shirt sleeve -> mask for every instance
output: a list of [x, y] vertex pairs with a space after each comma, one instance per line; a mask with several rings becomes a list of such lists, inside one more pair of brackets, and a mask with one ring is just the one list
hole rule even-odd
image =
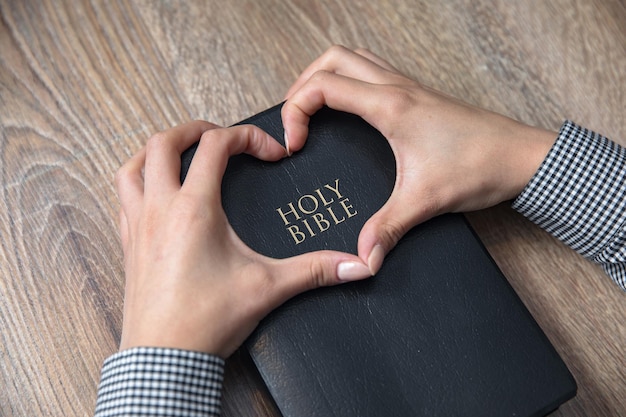
[[205, 353], [165, 348], [137, 347], [120, 352], [108, 358], [103, 365], [96, 406], [95, 417], [129, 416], [174, 416], [178, 417], [217, 416], [221, 413], [221, 392], [223, 377], [224, 362], [221, 358]]
[[626, 292], [626, 149], [598, 134], [577, 125], [567, 120], [563, 125], [555, 143], [537, 172], [513, 204], [513, 208], [587, 258], [601, 265], [606, 272]]

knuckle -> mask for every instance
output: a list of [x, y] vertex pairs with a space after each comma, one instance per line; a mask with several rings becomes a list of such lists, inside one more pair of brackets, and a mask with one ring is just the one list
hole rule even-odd
[[124, 165], [118, 169], [114, 176], [114, 183], [117, 189], [119, 190], [123, 184], [125, 182], [128, 175], [128, 169], [126, 165]]
[[351, 54], [353, 52], [341, 45], [336, 44], [328, 48], [326, 52], [319, 58], [318, 62], [319, 68], [323, 68], [328, 69], [332, 71], [336, 70], [341, 64], [344, 60], [347, 54]]
[[213, 129], [221, 127], [220, 126], [202, 119], [194, 119], [191, 123], [195, 124], [200, 125], [202, 126], [204, 130], [208, 130]]
[[[223, 129], [211, 129], [203, 132], [200, 138], [199, 143], [206, 143], [203, 147], [198, 146], [198, 149], [210, 149], [216, 152], [222, 151], [224, 146], [228, 144], [223, 139]], [[209, 146], [206, 145], [208, 142]]]
[[392, 220], [390, 220], [381, 227], [380, 234], [382, 238], [386, 243], [388, 248], [393, 247], [402, 237], [407, 231], [405, 226], [399, 222]]
[[162, 132], [158, 132], [149, 138], [146, 144], [146, 153], [152, 153], [161, 150], [166, 145], [167, 139], [166, 135]]
[[381, 120], [396, 120], [400, 119], [409, 112], [413, 110], [420, 105], [420, 100], [419, 95], [414, 93], [413, 89], [398, 85], [386, 85], [379, 87], [383, 89], [381, 95], [387, 98], [378, 104], [375, 109], [375, 112], [370, 115], [373, 118], [377, 118]]
[[251, 125], [247, 125], [244, 130], [245, 138], [245, 143], [248, 150], [254, 154], [263, 154], [267, 150], [269, 146], [269, 142], [264, 140], [264, 132], [260, 129], [255, 126]]
[[215, 140], [218, 135], [219, 129], [209, 129], [211, 130], [204, 131], [201, 136], [200, 139], [202, 141], [208, 141]]
[[327, 284], [329, 273], [326, 263], [322, 262], [310, 262], [308, 265], [308, 279], [307, 281], [308, 289], [312, 289], [324, 286], [328, 285]]
[[338, 44], [332, 44], [328, 49], [326, 53], [329, 56], [335, 57], [344, 55], [348, 50], [347, 48], [342, 45]]
[[131, 166], [127, 163], [119, 168], [116, 172], [114, 176], [114, 183], [116, 188], [118, 192], [123, 189], [130, 179], [132, 172]]
[[261, 136], [261, 129], [251, 124], [247, 124], [239, 126], [241, 130], [241, 136], [249, 140], [254, 144], [260, 142]]
[[405, 112], [416, 104], [416, 100], [414, 95], [409, 91], [405, 88], [391, 87], [389, 93], [389, 100], [387, 110], [391, 115], [396, 115], [401, 114]]
[[332, 73], [326, 70], [318, 70], [311, 76], [310, 81], [314, 83], [324, 84], [328, 81], [329, 77], [331, 77]]

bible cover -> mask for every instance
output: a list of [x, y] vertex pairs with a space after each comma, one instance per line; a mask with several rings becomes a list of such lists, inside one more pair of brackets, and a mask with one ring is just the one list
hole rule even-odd
[[[290, 300], [263, 320], [245, 344], [284, 417], [310, 416], [516, 416], [544, 416], [575, 395], [577, 385], [564, 363], [484, 248], [462, 215], [444, 215], [413, 228], [387, 257], [378, 275], [367, 280], [314, 290]], [[325, 108], [311, 117], [308, 141], [301, 151], [276, 163], [267, 163], [242, 154], [230, 159], [222, 187], [223, 206], [233, 227], [244, 242], [263, 255], [282, 258], [314, 250], [329, 249], [356, 253], [358, 233], [367, 219], [382, 206], [391, 193], [395, 179], [395, 159], [385, 137], [359, 117]], [[258, 125], [282, 143], [283, 132], [279, 105], [242, 122]], [[182, 181], [196, 148], [192, 148], [183, 155]]]

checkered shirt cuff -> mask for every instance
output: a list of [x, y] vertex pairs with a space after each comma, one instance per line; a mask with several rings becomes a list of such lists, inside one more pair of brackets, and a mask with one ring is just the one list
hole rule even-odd
[[220, 358], [204, 353], [165, 348], [138, 347], [122, 351], [108, 358], [103, 365], [95, 413], [95, 417], [124, 416], [175, 416], [180, 417], [203, 416], [219, 416], [221, 409], [221, 390], [223, 378], [224, 361]]
[[622, 289], [626, 290], [626, 149], [598, 134], [576, 125], [570, 121], [565, 121], [556, 141], [548, 155], [535, 175], [513, 204], [513, 208], [587, 258], [601, 265], [607, 273]]

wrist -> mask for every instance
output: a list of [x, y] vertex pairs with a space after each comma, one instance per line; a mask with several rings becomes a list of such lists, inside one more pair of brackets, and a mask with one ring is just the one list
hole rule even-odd
[[228, 357], [230, 353], [225, 352], [223, 337], [210, 331], [210, 324], [198, 331], [198, 326], [192, 326], [185, 324], [184, 320], [179, 320], [175, 323], [172, 323], [167, 320], [164, 320], [158, 324], [153, 322], [145, 323], [133, 323], [133, 325], [127, 325], [123, 328], [122, 335], [119, 347], [119, 351], [127, 350], [132, 348], [145, 347], [175, 349], [211, 354], [223, 358]]
[[521, 124], [513, 135], [512, 145], [509, 149], [508, 160], [511, 161], [510, 170], [511, 174], [509, 192], [509, 199], [516, 198], [527, 185], [538, 170], [556, 140], [558, 133], [553, 131]]

